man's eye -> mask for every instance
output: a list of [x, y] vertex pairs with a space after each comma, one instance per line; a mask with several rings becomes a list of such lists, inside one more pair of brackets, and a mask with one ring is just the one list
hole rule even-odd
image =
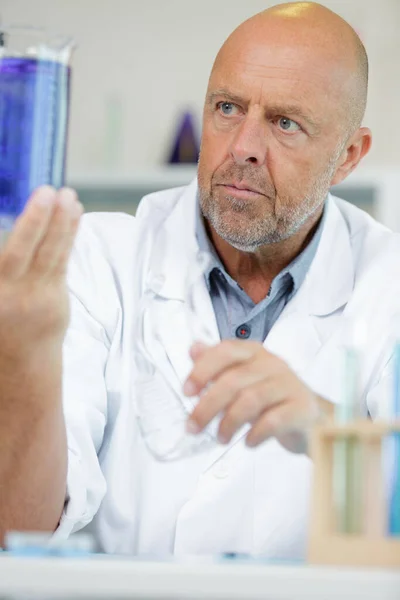
[[238, 113], [234, 112], [238, 110], [238, 109], [236, 105], [230, 102], [219, 102], [217, 106], [219, 110], [223, 115], [227, 116], [231, 116]]
[[294, 121], [286, 117], [281, 117], [278, 122], [281, 129], [285, 131], [290, 132], [300, 131], [301, 129], [300, 125]]

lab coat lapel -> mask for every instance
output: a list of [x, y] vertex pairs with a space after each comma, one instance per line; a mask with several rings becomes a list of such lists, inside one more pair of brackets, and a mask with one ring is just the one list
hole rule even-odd
[[[170, 300], [159, 305], [160, 317], [157, 322], [157, 332], [159, 340], [164, 349], [175, 376], [175, 381], [170, 381], [181, 394], [183, 385], [192, 368], [192, 362], [189, 355], [189, 351], [191, 346], [195, 340], [191, 329], [188, 325], [188, 319], [186, 315], [186, 309], [182, 300]], [[208, 329], [212, 328], [214, 344], [219, 341], [219, 335], [212, 304], [208, 292], [206, 284], [197, 286], [196, 297], [201, 299], [202, 307], [201, 319], [207, 324]]]
[[271, 330], [264, 344], [267, 350], [283, 358], [300, 377], [305, 377], [321, 349], [336, 330], [338, 322], [334, 317], [347, 303], [354, 287], [354, 267], [349, 235], [346, 223], [334, 199], [330, 195], [326, 205], [327, 215], [318, 250], [301, 288], [288, 304]]
[[[188, 282], [192, 276], [197, 254], [199, 250], [195, 233], [195, 224], [197, 205], [197, 182], [195, 181], [185, 189], [171, 213], [166, 220], [159, 235], [158, 246], [162, 251], [155, 254], [152, 261], [151, 270], [154, 280], [163, 282], [157, 293], [157, 336], [168, 358], [170, 368], [170, 381], [179, 393], [192, 367], [189, 350], [194, 341], [186, 306]], [[199, 321], [205, 324], [210, 334], [211, 341], [215, 343], [219, 342], [219, 332], [213, 308], [204, 277], [198, 277], [193, 294], [194, 302]]]

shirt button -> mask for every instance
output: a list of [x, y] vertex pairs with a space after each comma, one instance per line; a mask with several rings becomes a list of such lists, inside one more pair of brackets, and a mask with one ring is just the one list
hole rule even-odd
[[236, 337], [242, 339], [247, 339], [250, 337], [251, 333], [251, 328], [248, 324], [244, 324], [237, 327], [236, 332]]

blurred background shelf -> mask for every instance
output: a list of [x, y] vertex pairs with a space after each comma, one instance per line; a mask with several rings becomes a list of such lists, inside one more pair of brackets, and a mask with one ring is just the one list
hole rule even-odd
[[124, 189], [128, 188], [137, 189], [165, 189], [182, 185], [186, 185], [196, 174], [196, 165], [188, 164], [190, 165], [169, 165], [133, 171], [131, 175], [122, 174], [115, 172], [107, 174], [103, 172], [85, 174], [78, 174], [71, 176], [71, 182], [78, 187], [86, 189], [91, 189], [94, 187], [101, 187], [110, 189]]
[[97, 211], [120, 211], [135, 214], [137, 206], [143, 196], [156, 191], [187, 185], [196, 175], [196, 165], [179, 165], [145, 169], [135, 171], [130, 175], [114, 173], [107, 174], [101, 173], [92, 173], [85, 175], [78, 175], [69, 177], [68, 184], [77, 190], [81, 201], [88, 212]]
[[[78, 191], [80, 198], [88, 212], [97, 211], [120, 211], [134, 214], [141, 198], [147, 194], [165, 189], [187, 185], [196, 175], [196, 165], [182, 165], [180, 166], [167, 166], [138, 170], [129, 175], [114, 173], [92, 173], [71, 175], [67, 183]], [[395, 230], [400, 232], [400, 208], [398, 198], [400, 187], [400, 169], [377, 169], [361, 168], [353, 173], [341, 184], [331, 189], [334, 194], [351, 202], [363, 209], [383, 223]]]

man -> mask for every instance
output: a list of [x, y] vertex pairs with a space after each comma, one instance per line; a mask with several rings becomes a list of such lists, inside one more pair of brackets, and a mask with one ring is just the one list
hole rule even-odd
[[[371, 325], [359, 384], [361, 408], [374, 418], [383, 414], [390, 372], [391, 349], [387, 336], [396, 301], [398, 237], [357, 209], [328, 195], [329, 187], [343, 180], [369, 151], [372, 133], [361, 125], [366, 102], [367, 58], [358, 36], [341, 18], [318, 4], [303, 2], [276, 6], [246, 21], [226, 40], [213, 66], [205, 101], [202, 146], [197, 180], [186, 188], [152, 194], [141, 203], [136, 219], [123, 215], [88, 215], [83, 221], [69, 268], [71, 314], [69, 323], [66, 267], [82, 209], [72, 191], [43, 188], [34, 195], [0, 256], [0, 439], [0, 521], [2, 533], [10, 529], [50, 530], [62, 538], [91, 524], [104, 551], [154, 554], [235, 551], [296, 558], [304, 554], [308, 522], [311, 461], [307, 454], [308, 433], [319, 419], [330, 415], [343, 394], [340, 376], [342, 353], [348, 323], [360, 315]], [[202, 394], [187, 422], [187, 432], [198, 435], [219, 417], [218, 441], [205, 450], [175, 461], [157, 461], [143, 429], [143, 413], [160, 399], [160, 411], [152, 411], [162, 434], [170, 411], [158, 382], [164, 378], [177, 393], [183, 389], [187, 401]], [[187, 283], [199, 249], [213, 257], [195, 298], [197, 321], [213, 331], [214, 344], [194, 344], [187, 330], [186, 309]], [[139, 340], [163, 377], [150, 372], [146, 388], [140, 385]], [[152, 297], [154, 323], [143, 317], [144, 299]]]

